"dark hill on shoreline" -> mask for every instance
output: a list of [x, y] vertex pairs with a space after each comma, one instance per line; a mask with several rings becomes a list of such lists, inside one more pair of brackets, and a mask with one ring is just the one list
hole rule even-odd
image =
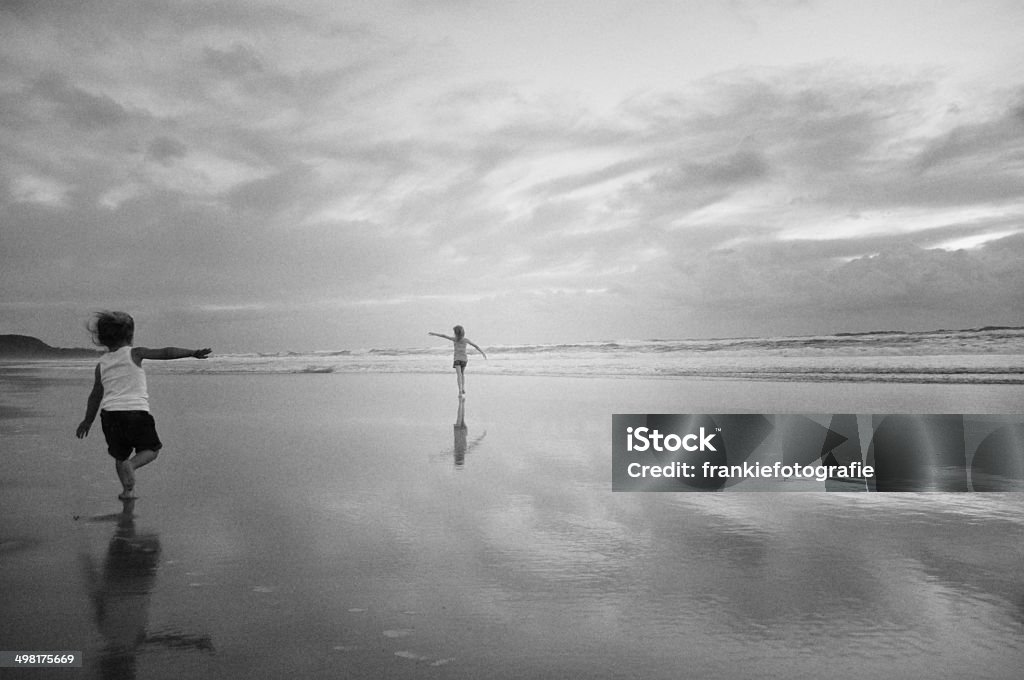
[[18, 335], [0, 335], [0, 359], [16, 358], [21, 359], [89, 358], [98, 356], [102, 351], [84, 348], [57, 348], [50, 346], [38, 339], [30, 336]]

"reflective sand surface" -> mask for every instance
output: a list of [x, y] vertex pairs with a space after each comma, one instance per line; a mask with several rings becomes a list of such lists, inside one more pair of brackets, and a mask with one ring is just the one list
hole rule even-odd
[[[75, 649], [85, 653], [84, 678], [378, 677], [1015, 678], [1024, 659], [1024, 501], [1021, 494], [611, 493], [609, 476], [611, 412], [708, 410], [733, 402], [739, 409], [775, 411], [780, 394], [754, 394], [739, 384], [472, 377], [461, 414], [450, 376], [162, 376], [151, 379], [154, 411], [166, 451], [138, 476], [139, 500], [126, 508], [115, 498], [118, 488], [98, 430], [82, 443], [72, 438], [90, 385], [80, 379], [7, 382], [2, 403], [24, 407], [0, 422], [3, 441], [0, 507], [0, 648]], [[829, 409], [896, 410], [905, 403], [978, 401], [977, 394], [951, 393], [944, 392], [846, 393]], [[822, 410], [822, 396], [793, 387], [780, 396], [795, 410]], [[991, 409], [1020, 395], [987, 391]], [[46, 671], [12, 671], [11, 677], [46, 677]]]

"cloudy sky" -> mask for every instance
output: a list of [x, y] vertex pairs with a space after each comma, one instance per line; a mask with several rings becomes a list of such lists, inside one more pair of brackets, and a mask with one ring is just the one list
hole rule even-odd
[[446, 332], [457, 322], [480, 344], [784, 334], [1024, 324], [1024, 4], [1016, 0], [942, 1], [720, 0], [280, 0], [0, 0], [0, 333], [29, 333], [55, 345], [87, 345], [83, 325], [97, 308], [126, 309], [138, 319], [140, 344], [205, 344], [222, 351], [431, 346], [427, 331]]

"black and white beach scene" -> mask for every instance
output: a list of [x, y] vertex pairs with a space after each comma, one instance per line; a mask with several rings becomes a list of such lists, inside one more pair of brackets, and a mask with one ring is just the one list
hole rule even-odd
[[[318, 0], [0, 0], [0, 677], [118, 680], [320, 678], [1016, 679], [1024, 662], [1024, 5], [1013, 2], [781, 0], [662, 1]], [[729, 442], [727, 460], [781, 470], [787, 441], [813, 442], [804, 464], [852, 466], [853, 479], [733, 479], [714, 485], [613, 481], [613, 457], [653, 428], [688, 422], [702, 448]]]

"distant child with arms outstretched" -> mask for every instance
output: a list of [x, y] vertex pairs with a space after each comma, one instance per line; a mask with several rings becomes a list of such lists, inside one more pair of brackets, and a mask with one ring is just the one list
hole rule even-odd
[[455, 336], [453, 337], [442, 334], [430, 332], [428, 334], [434, 336], [444, 338], [454, 343], [454, 358], [453, 367], [456, 373], [460, 397], [465, 394], [464, 381], [464, 370], [468, 363], [467, 345], [474, 347], [486, 360], [486, 354], [479, 347], [465, 336], [463, 327], [457, 324], [453, 329]]
[[110, 455], [115, 459], [117, 475], [124, 489], [118, 497], [124, 500], [134, 498], [135, 470], [153, 461], [162, 447], [149, 408], [147, 381], [142, 365], [142, 360], [167, 360], [191, 357], [205, 359], [211, 352], [210, 348], [193, 350], [171, 347], [155, 349], [132, 346], [134, 334], [134, 321], [129, 314], [122, 312], [99, 312], [90, 328], [95, 343], [106, 347], [108, 352], [101, 356], [95, 370], [95, 383], [88, 398], [85, 418], [78, 426], [76, 436], [80, 439], [86, 437], [98, 411]]

